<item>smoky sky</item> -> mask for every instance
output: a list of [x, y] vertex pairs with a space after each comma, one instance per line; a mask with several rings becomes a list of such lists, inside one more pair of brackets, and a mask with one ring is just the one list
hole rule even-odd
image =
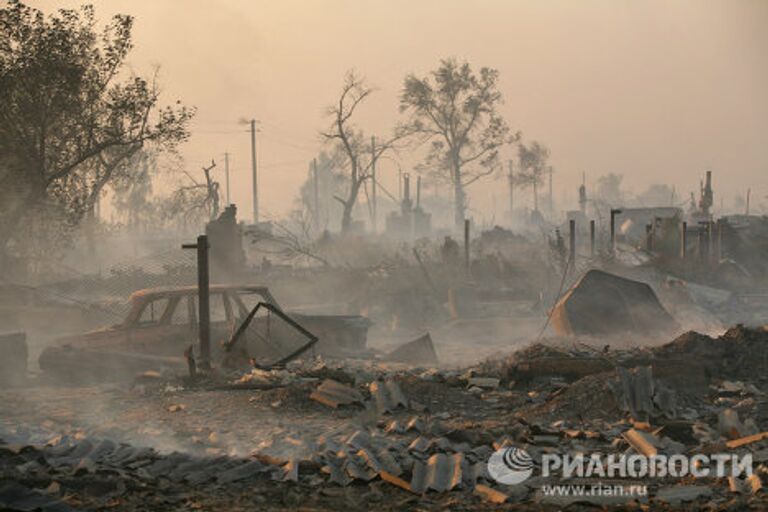
[[[231, 153], [232, 197], [244, 213], [250, 212], [250, 139], [239, 119], [259, 118], [258, 148], [260, 201], [265, 214], [284, 215], [291, 207], [310, 160], [321, 147], [317, 133], [326, 125], [325, 108], [336, 99], [346, 70], [354, 67], [377, 89], [359, 117], [359, 125], [373, 134], [386, 135], [400, 118], [396, 101], [406, 73], [426, 74], [444, 57], [467, 59], [474, 67], [487, 66], [499, 69], [505, 119], [528, 140], [538, 140], [550, 147], [555, 171], [555, 198], [564, 200], [559, 209], [574, 209], [582, 172], [589, 182], [608, 172], [624, 173], [626, 186], [638, 192], [650, 183], [670, 183], [684, 196], [696, 189], [705, 170], [713, 170], [717, 205], [724, 196], [726, 205], [750, 186], [757, 203], [768, 194], [768, 30], [768, 2], [761, 0], [634, 0], [417, 0], [221, 0], [103, 0], [94, 3], [101, 20], [117, 12], [136, 16], [131, 68], [145, 74], [158, 64], [165, 101], [179, 99], [198, 108], [190, 141], [182, 148], [188, 169], [195, 171], [215, 157], [222, 170], [224, 151]], [[485, 219], [502, 217], [507, 199], [504, 181], [491, 179], [470, 188], [470, 206]], [[380, 174], [386, 187], [396, 189], [396, 166], [384, 162]], [[31, 4], [48, 11], [82, 2], [40, 1]], [[404, 168], [411, 168], [419, 159], [406, 152], [401, 155]], [[514, 153], [511, 148], [503, 151], [504, 160]]]

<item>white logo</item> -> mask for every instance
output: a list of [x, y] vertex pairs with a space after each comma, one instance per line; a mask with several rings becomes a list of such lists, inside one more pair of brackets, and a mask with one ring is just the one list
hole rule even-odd
[[512, 447], [507, 447], [495, 451], [490, 457], [487, 465], [490, 476], [500, 483], [507, 485], [511, 485], [520, 483], [532, 476], [534, 463], [529, 454], [524, 450]]

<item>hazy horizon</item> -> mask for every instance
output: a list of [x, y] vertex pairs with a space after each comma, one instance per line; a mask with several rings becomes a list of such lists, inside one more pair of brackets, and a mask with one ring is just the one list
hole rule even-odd
[[[399, 119], [398, 94], [406, 73], [427, 74], [446, 56], [467, 59], [475, 69], [485, 65], [500, 70], [500, 88], [506, 100], [502, 111], [513, 130], [521, 130], [524, 140], [537, 140], [550, 147], [555, 174], [555, 199], [570, 198], [560, 209], [576, 209], [576, 190], [585, 171], [588, 183], [609, 172], [624, 174], [624, 184], [637, 193], [651, 183], [669, 183], [684, 197], [696, 190], [705, 170], [713, 170], [716, 207], [724, 196], [726, 205], [751, 186], [754, 206], [765, 201], [768, 187], [762, 182], [768, 168], [768, 67], [766, 63], [768, 2], [754, 1], [492, 1], [468, 2], [455, 0], [393, 1], [225, 1], [215, 4], [194, 0], [180, 3], [139, 0], [105, 0], [94, 4], [100, 21], [118, 12], [135, 16], [134, 49], [127, 60], [132, 68], [145, 75], [159, 64], [164, 103], [178, 99], [198, 109], [190, 141], [181, 149], [189, 169], [195, 171], [215, 157], [223, 184], [223, 153], [231, 153], [232, 197], [246, 220], [251, 212], [250, 138], [238, 119], [260, 119], [258, 140], [260, 201], [263, 216], [281, 215], [290, 210], [311, 159], [322, 147], [317, 134], [326, 124], [324, 109], [336, 99], [346, 70], [356, 68], [376, 89], [358, 122], [370, 134], [386, 135]], [[490, 179], [469, 188], [470, 206], [490, 219], [495, 204], [497, 222], [502, 217], [507, 201], [505, 182]], [[31, 1], [44, 10], [81, 5], [81, 1]], [[396, 166], [383, 164], [384, 185], [396, 190]], [[404, 156], [403, 168], [411, 168], [418, 160]], [[510, 147], [502, 155], [504, 159], [514, 153]]]

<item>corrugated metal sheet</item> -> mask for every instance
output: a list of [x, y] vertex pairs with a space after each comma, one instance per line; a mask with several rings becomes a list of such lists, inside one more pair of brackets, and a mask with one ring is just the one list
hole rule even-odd
[[370, 384], [369, 388], [376, 408], [380, 415], [397, 410], [399, 407], [408, 408], [408, 401], [397, 383], [394, 380], [390, 379], [385, 381], [375, 381]]
[[414, 492], [421, 493], [431, 489], [440, 492], [448, 491], [461, 484], [463, 471], [462, 467], [464, 464], [464, 455], [459, 453], [450, 455], [440, 453], [431, 456], [426, 463], [416, 462], [413, 469], [411, 483], [411, 487]]

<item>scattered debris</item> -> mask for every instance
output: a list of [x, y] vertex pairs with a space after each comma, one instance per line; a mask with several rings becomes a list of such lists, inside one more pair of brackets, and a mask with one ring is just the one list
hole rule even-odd
[[509, 498], [509, 496], [501, 492], [482, 484], [477, 484], [474, 489], [474, 493], [482, 497], [486, 500], [492, 503], [497, 504], [502, 504], [506, 502]]
[[413, 474], [410, 486], [414, 492], [421, 493], [427, 490], [434, 490], [440, 492], [445, 492], [452, 489], [461, 483], [462, 479], [462, 471], [463, 455], [459, 453], [450, 456], [446, 454], [440, 453], [431, 456], [426, 463], [416, 461], [413, 468]]
[[352, 388], [331, 379], [324, 380], [310, 396], [310, 398], [327, 406], [335, 409], [342, 405], [363, 404], [364, 398], [360, 392]]
[[633, 428], [626, 431], [622, 434], [624, 438], [636, 452], [647, 457], [652, 457], [658, 454], [657, 444], [659, 444], [657, 439], [653, 435]]
[[392, 412], [400, 408], [406, 409], [408, 406], [408, 401], [397, 383], [392, 379], [388, 379], [384, 381], [376, 381], [371, 383], [369, 387], [372, 398], [379, 415]]
[[496, 389], [500, 383], [500, 379], [496, 378], [488, 377], [472, 377], [467, 380], [468, 387], [474, 387], [490, 389]]
[[756, 443], [768, 439], [768, 432], [760, 432], [762, 433], [755, 434], [740, 438], [736, 439], [731, 439], [725, 443], [728, 448], [732, 449], [739, 448], [746, 445]]
[[712, 488], [702, 485], [680, 485], [682, 486], [664, 487], [658, 490], [655, 497], [657, 499], [675, 505], [695, 501], [702, 498], [709, 498], [712, 494]]
[[[243, 428], [233, 432], [229, 423], [217, 419], [236, 415], [238, 405], [220, 405], [209, 427], [190, 436], [191, 445], [199, 447], [196, 453], [165, 453], [89, 437], [56, 437], [48, 446], [22, 447], [0, 446], [0, 458], [13, 458], [13, 470], [24, 474], [47, 475], [46, 488], [54, 481], [67, 486], [60, 474], [94, 479], [108, 470], [125, 479], [124, 489], [136, 488], [130, 479], [167, 485], [225, 489], [268, 484], [294, 496], [288, 501], [300, 503], [303, 488], [322, 489], [317, 495], [347, 499], [334, 489], [368, 490], [374, 500], [377, 493], [407, 493], [408, 499], [424, 503], [433, 499], [445, 506], [458, 495], [474, 495], [488, 504], [523, 503], [541, 507], [566, 507], [577, 504], [605, 507], [662, 502], [674, 507], [732, 496], [762, 505], [765, 497], [758, 467], [753, 477], [716, 481], [664, 483], [648, 496], [545, 496], [539, 492], [535, 475], [528, 485], [498, 488], [485, 467], [493, 451], [505, 447], [523, 447], [535, 460], [543, 453], [620, 453], [628, 449], [645, 456], [705, 453], [726, 449], [743, 455], [749, 449], [757, 465], [768, 462], [768, 433], [757, 428], [766, 421], [764, 382], [743, 373], [729, 360], [712, 363], [707, 386], [685, 385], [684, 379], [671, 379], [658, 361], [688, 358], [695, 363], [721, 345], [746, 343], [735, 334], [768, 341], [768, 332], [740, 329], [718, 339], [690, 335], [656, 348], [599, 350], [579, 345], [563, 348], [532, 346], [518, 351], [508, 362], [461, 370], [405, 368], [366, 363], [330, 363], [321, 359], [297, 361], [281, 369], [252, 369], [245, 373], [221, 375], [226, 381], [255, 386], [257, 393], [240, 394], [218, 384], [215, 375], [206, 375], [183, 387], [162, 373], [149, 373], [142, 377], [148, 388], [133, 399], [141, 402], [161, 398], [172, 422], [188, 422], [205, 409], [197, 392], [216, 393], [213, 402], [238, 398], [247, 410], [268, 410], [265, 423], [272, 417], [295, 418], [296, 426], [311, 420], [324, 426], [313, 434], [287, 430], [281, 422], [268, 443], [263, 438], [254, 450]], [[573, 362], [597, 360], [608, 369], [578, 378]], [[522, 377], [538, 361], [563, 361], [548, 367], [554, 374]], [[163, 439], [163, 426], [150, 421], [140, 428], [141, 435]], [[250, 455], [231, 453], [239, 437]], [[50, 492], [36, 491], [55, 498], [67, 492], [52, 486]], [[183, 389], [185, 404], [167, 401]], [[335, 409], [332, 415], [313, 402]], [[408, 399], [417, 396], [421, 404]]]

